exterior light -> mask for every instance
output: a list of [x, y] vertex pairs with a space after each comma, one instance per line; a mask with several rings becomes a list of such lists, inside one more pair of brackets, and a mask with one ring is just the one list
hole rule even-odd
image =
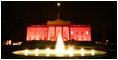
[[26, 48], [25, 52], [25, 56], [29, 55], [28, 54], [28, 50]]
[[94, 52], [95, 52], [93, 48], [91, 51], [91, 55], [95, 55]]
[[65, 37], [64, 40], [65, 41], [66, 41]]
[[73, 56], [73, 48], [71, 47], [69, 47], [69, 50], [70, 56]]
[[81, 48], [81, 56], [84, 56], [84, 50], [85, 49]]
[[86, 31], [86, 35], [88, 35], [88, 31]]
[[47, 48], [46, 51], [47, 52], [46, 56], [49, 56], [50, 50], [50, 48]]
[[29, 32], [30, 34], [31, 36], [31, 32]]
[[54, 41], [53, 37], [52, 40], [53, 41]]
[[54, 32], [51, 33], [54, 34]]
[[73, 34], [73, 31], [71, 31], [71, 34]]
[[38, 56], [38, 49], [35, 49], [35, 56]]
[[106, 40], [105, 45], [108, 45], [108, 40]]

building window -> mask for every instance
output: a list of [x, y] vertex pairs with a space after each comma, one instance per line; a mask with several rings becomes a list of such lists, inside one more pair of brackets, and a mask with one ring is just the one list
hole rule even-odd
[[47, 39], [46, 37], [45, 40]]
[[51, 33], [54, 34], [54, 32]]
[[81, 35], [83, 35], [83, 31], [81, 31]]
[[31, 35], [31, 32], [28, 33]]
[[31, 37], [29, 37], [29, 40], [31, 40]]
[[54, 38], [52, 36], [52, 41], [54, 41]]
[[79, 40], [77, 36], [76, 40]]
[[88, 31], [86, 31], [86, 35], [88, 35]]
[[73, 31], [71, 31], [71, 34], [73, 34]]
[[66, 38], [64, 36], [64, 41], [66, 41]]
[[45, 32], [45, 36], [47, 34], [46, 30]]
[[41, 40], [41, 37], [39, 37], [39, 40]]
[[83, 37], [80, 39], [83, 40]]
[[54, 39], [51, 40], [54, 41]]
[[88, 38], [85, 39], [88, 40]]
[[35, 30], [34, 34], [36, 35], [37, 32]]
[[33, 39], [36, 40], [36, 37]]
[[65, 30], [64, 33], [65, 34], [66, 34]]
[[39, 33], [41, 34], [41, 30]]
[[78, 34], [78, 31], [75, 33]]

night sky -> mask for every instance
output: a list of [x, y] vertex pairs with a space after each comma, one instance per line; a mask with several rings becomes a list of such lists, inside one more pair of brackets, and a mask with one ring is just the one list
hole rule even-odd
[[[92, 40], [95, 41], [103, 41], [107, 39], [111, 42], [116, 42], [117, 40], [117, 2], [115, 1], [107, 1], [103, 2], [97, 1], [92, 2], [92, 1], [60, 1], [61, 5], [59, 13], [60, 13], [60, 19], [67, 21], [71, 21], [72, 24], [79, 25], [91, 25], [92, 36]], [[16, 2], [10, 1], [2, 1], [1, 4], [1, 30], [2, 41], [7, 41], [5, 40], [11, 39], [13, 41], [25, 41], [26, 37], [26, 29], [28, 25], [42, 25], [46, 24], [48, 20], [53, 20], [57, 19], [57, 15], [58, 11], [57, 5], [56, 5], [58, 1], [54, 2], [50, 1], [51, 2], [35, 1], [29, 1], [25, 2], [17, 1]]]

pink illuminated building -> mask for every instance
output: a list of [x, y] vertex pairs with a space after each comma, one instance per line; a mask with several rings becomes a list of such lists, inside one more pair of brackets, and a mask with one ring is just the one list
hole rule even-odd
[[58, 33], [61, 33], [62, 36], [64, 41], [72, 40], [81, 41], [91, 41], [91, 29], [90, 25], [71, 25], [71, 22], [70, 21], [66, 21], [59, 19], [53, 21], [49, 21], [48, 20], [47, 25], [31, 25], [27, 27], [27, 35], [26, 39], [27, 41], [38, 40], [52, 41], [56, 41], [57, 39]]

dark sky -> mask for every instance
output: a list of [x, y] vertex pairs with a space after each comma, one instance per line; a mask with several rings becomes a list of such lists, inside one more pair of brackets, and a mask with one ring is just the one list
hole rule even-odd
[[[89, 1], [65, 1], [61, 1], [60, 14], [60, 18], [63, 20], [68, 20], [72, 22], [72, 24], [83, 25], [91, 25], [92, 29], [92, 40], [95, 41], [102, 41], [107, 39], [111, 42], [116, 42], [117, 40], [117, 2], [115, 1], [101, 1], [103, 2], [97, 1], [93, 1], [95, 2]], [[1, 4], [1, 16], [2, 32], [1, 30], [2, 38], [2, 42], [3, 40], [12, 39], [14, 41], [21, 41], [25, 40], [26, 36], [26, 27], [29, 25], [36, 25], [47, 24], [45, 23], [49, 20], [53, 20], [57, 19], [57, 15], [58, 9], [56, 3], [57, 5], [57, 1], [55, 2], [49, 1], [51, 2], [36, 1], [18, 2], [20, 1], [15, 2], [11, 1], [2, 1]]]

